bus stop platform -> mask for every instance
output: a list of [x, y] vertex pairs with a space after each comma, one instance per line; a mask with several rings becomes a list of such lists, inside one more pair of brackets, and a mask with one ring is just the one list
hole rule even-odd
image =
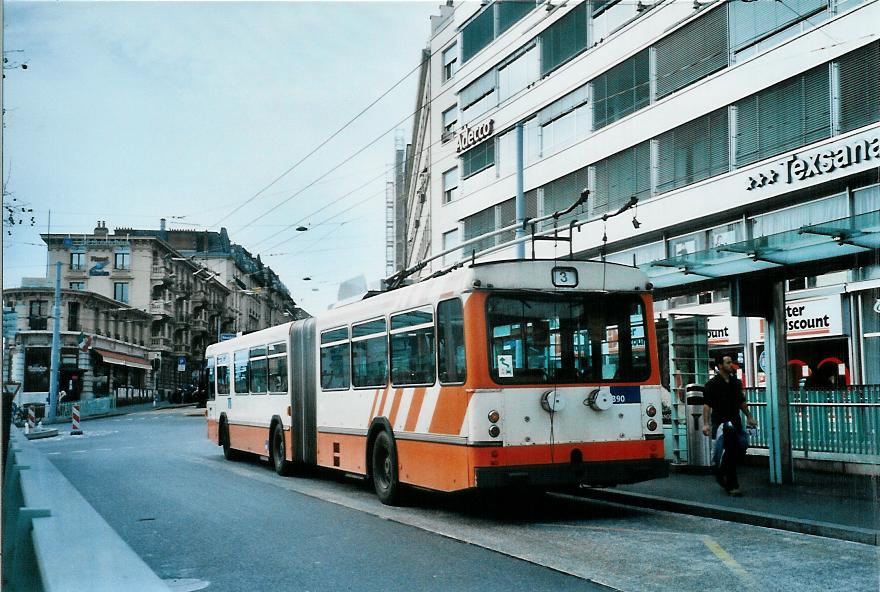
[[828, 473], [795, 469], [793, 485], [770, 484], [767, 466], [741, 466], [738, 473], [743, 496], [731, 497], [717, 484], [711, 473], [687, 467], [672, 466], [668, 478], [604, 489], [582, 488], [578, 494], [584, 497], [628, 505], [700, 516], [880, 546], [880, 477], [842, 473]]

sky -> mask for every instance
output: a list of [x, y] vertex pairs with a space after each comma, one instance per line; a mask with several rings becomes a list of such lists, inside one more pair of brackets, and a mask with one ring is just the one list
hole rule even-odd
[[[45, 276], [46, 249], [38, 234], [51, 232], [90, 233], [101, 219], [110, 227], [157, 228], [164, 216], [170, 228], [228, 230], [232, 241], [242, 245], [275, 269], [301, 307], [316, 313], [336, 301], [339, 282], [361, 274], [371, 281], [385, 276], [385, 185], [394, 156], [395, 128], [402, 129], [407, 140], [415, 107], [420, 53], [430, 38], [429, 16], [438, 13], [439, 1], [407, 2], [4, 2], [5, 112], [3, 167], [6, 201], [34, 209], [35, 227], [28, 218], [8, 235], [4, 227], [3, 287], [19, 286], [22, 277]], [[314, 155], [268, 186], [411, 71], [407, 79]], [[375, 144], [330, 173], [323, 175], [381, 136]], [[285, 227], [308, 226], [306, 233]]]

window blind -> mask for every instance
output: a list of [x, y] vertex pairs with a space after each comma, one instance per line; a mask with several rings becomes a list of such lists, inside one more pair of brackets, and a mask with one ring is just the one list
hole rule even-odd
[[540, 34], [542, 51], [541, 72], [542, 76], [548, 73], [587, 48], [587, 20], [588, 16], [587, 3], [583, 2], [578, 4], [564, 16]]
[[647, 105], [650, 100], [648, 51], [644, 50], [621, 63], [595, 78], [591, 83], [593, 96], [594, 118], [593, 129], [599, 129]]
[[649, 142], [645, 141], [600, 161], [595, 164], [595, 197], [593, 214], [598, 214], [616, 210], [624, 204], [633, 196], [643, 199], [649, 196], [651, 187], [650, 170], [650, 149]]
[[784, 29], [798, 22], [820, 10], [827, 7], [828, 0], [799, 0], [769, 1], [764, 0], [752, 2], [727, 2], [730, 22], [729, 26], [731, 47], [736, 50], [746, 47], [768, 36], [776, 31]]
[[[543, 203], [542, 216], [566, 209], [571, 206], [573, 202], [579, 198], [583, 190], [588, 187], [588, 167], [584, 167], [553, 181], [543, 186]], [[576, 218], [583, 218], [585, 214], [585, 209], [582, 205], [566, 215], [559, 218], [559, 223], [564, 224]], [[552, 219], [543, 223], [544, 228], [552, 227], [553, 223]]]
[[658, 137], [658, 193], [666, 192], [725, 172], [729, 169], [728, 109], [726, 107], [675, 128]]
[[533, 0], [497, 0], [498, 20], [499, 28], [498, 35], [504, 32], [524, 17], [536, 7], [536, 2]]
[[880, 120], [880, 42], [875, 42], [842, 56], [839, 60], [840, 86], [840, 132], [847, 132]]
[[462, 165], [462, 178], [466, 178], [493, 165], [495, 161], [495, 139], [494, 136], [465, 152], [461, 155]]
[[492, 41], [494, 37], [494, 12], [491, 6], [476, 17], [464, 27], [461, 33], [462, 51], [461, 49], [462, 63], [466, 62], [478, 52]]
[[459, 106], [461, 110], [464, 110], [495, 90], [496, 84], [496, 71], [493, 69], [484, 74], [459, 92]]
[[659, 41], [656, 45], [657, 91], [658, 99], [666, 96], [727, 66], [728, 62], [727, 23], [727, 11], [723, 8], [713, 10]]
[[755, 162], [828, 137], [831, 133], [829, 67], [824, 64], [737, 102], [737, 139], [736, 162], [738, 166]]

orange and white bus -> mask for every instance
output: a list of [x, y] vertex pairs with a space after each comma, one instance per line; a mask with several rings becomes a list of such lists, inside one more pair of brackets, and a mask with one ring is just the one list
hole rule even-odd
[[309, 319], [289, 323], [208, 346], [206, 355], [209, 396], [207, 407], [208, 436], [230, 457], [242, 451], [268, 457], [281, 475], [297, 464], [325, 467], [371, 478], [382, 503], [397, 504], [403, 485], [443, 491], [514, 486], [553, 488], [582, 484], [614, 485], [667, 476], [663, 440], [659, 373], [649, 281], [638, 269], [612, 264], [578, 261], [515, 260], [468, 264], [450, 273], [334, 308]]

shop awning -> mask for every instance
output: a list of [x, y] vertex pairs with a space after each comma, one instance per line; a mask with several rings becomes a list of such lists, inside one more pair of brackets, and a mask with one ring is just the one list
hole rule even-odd
[[843, 256], [874, 252], [880, 247], [880, 210], [842, 219], [804, 226], [797, 229], [655, 261], [640, 266], [649, 276], [655, 288], [667, 288], [715, 278], [724, 278], [791, 265], [810, 263]]
[[93, 348], [93, 351], [99, 354], [105, 363], [146, 370], [152, 369], [148, 360], [138, 357], [111, 351]]

